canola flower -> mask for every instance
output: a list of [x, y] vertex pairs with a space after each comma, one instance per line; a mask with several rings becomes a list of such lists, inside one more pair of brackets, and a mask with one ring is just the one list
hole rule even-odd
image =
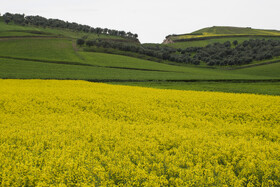
[[280, 96], [274, 96], [186, 91], [168, 90], [112, 85], [80, 81], [36, 80], [0, 80], [0, 186], [158, 186], [280, 186]]

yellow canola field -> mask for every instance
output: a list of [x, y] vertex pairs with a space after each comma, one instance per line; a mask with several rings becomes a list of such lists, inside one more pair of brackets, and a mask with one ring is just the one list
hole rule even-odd
[[81, 81], [33, 80], [0, 80], [0, 186], [125, 186], [266, 186], [280, 186], [280, 96], [273, 96], [167, 90], [124, 86], [119, 86]]

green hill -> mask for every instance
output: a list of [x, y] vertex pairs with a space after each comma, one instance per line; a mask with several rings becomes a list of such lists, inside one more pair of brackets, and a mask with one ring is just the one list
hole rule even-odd
[[[12, 23], [7, 24], [0, 20], [0, 78], [9, 79], [43, 79], [84, 80], [102, 82], [147, 86], [166, 88], [191, 90], [190, 89], [198, 90], [240, 92], [280, 95], [280, 89], [277, 89], [280, 78], [280, 70], [279, 63], [251, 67], [240, 69], [231, 69], [190, 65], [186, 64], [181, 64], [168, 61], [157, 62], [150, 60], [141, 59], [144, 55], [122, 51], [122, 55], [118, 54], [107, 54], [113, 50], [111, 49], [98, 48], [99, 52], [84, 51], [83, 48], [76, 45], [76, 38], [86, 37], [92, 39], [100, 38], [113, 41], [121, 41], [124, 43], [131, 43], [136, 44], [133, 40], [123, 37], [100, 34], [88, 33], [81, 31], [73, 31], [68, 29], [64, 29], [27, 25], [23, 26]], [[250, 82], [256, 82], [254, 88], [245, 86]], [[227, 89], [231, 85], [235, 86], [236, 90]], [[210, 88], [209, 85], [216, 85]], [[265, 86], [262, 81], [266, 82]], [[157, 48], [156, 44], [153, 48]]]
[[236, 27], [223, 27], [213, 26], [215, 27], [204, 28], [188, 34], [174, 35], [176, 34], [167, 36], [164, 42], [164, 44], [168, 44], [170, 46], [178, 48], [195, 47], [201, 47], [218, 42], [221, 43], [228, 41], [232, 41], [237, 40], [238, 42], [242, 42], [246, 40], [253, 39], [275, 39], [279, 40], [280, 38], [280, 31], [274, 30], [270, 30], [254, 29], [247, 27], [248, 28]]
[[[7, 24], [4, 20], [4, 16], [0, 17], [0, 38], [8, 38], [39, 37], [61, 37], [75, 39], [81, 38], [92, 39], [105, 39], [122, 41], [127, 42], [140, 42], [134, 36], [132, 37], [128, 36], [125, 31], [110, 30], [110, 29], [95, 28], [85, 25], [74, 23], [66, 22], [61, 20], [53, 19], [48, 19], [38, 16], [27, 16], [19, 23], [13, 20], [15, 16], [21, 14], [11, 14], [11, 21]], [[32, 17], [29, 19], [34, 20], [28, 23], [28, 17]], [[124, 33], [122, 35], [117, 33]]]
[[280, 31], [274, 30], [270, 30], [254, 29], [249, 27], [245, 28], [239, 27], [223, 27], [216, 26], [212, 27], [201, 29], [190, 34], [195, 34], [202, 35], [200, 34], [207, 35], [215, 34], [218, 35], [226, 35], [224, 34], [231, 35], [242, 35], [240, 34], [247, 35], [280, 35]]

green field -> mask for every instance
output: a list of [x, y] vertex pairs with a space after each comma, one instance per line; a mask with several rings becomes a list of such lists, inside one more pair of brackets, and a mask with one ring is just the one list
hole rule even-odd
[[[233, 70], [229, 70], [188, 67], [183, 67], [167, 65], [154, 62], [142, 61], [143, 65], [139, 66], [141, 63], [139, 62], [138, 66], [126, 65], [120, 66], [120, 64], [116, 64], [115, 66], [106, 67], [106, 63], [102, 66], [97, 67], [89, 64], [101, 64], [100, 62], [92, 60], [80, 65], [71, 64], [70, 62], [65, 62], [65, 64], [61, 62], [53, 61], [40, 62], [34, 61], [0, 58], [0, 66], [1, 68], [0, 77], [5, 78], [19, 78], [30, 79], [32, 78], [37, 79], [41, 78], [48, 79], [71, 79], [94, 80], [133, 80], [137, 81], [146, 80], [247, 80], [259, 80], [280, 79], [279, 69], [280, 63], [267, 65], [264, 67], [259, 66], [245, 69]], [[137, 61], [139, 59], [134, 59], [129, 57], [114, 55], [106, 55], [106, 60], [103, 61], [120, 63], [120, 60], [126, 59], [127, 60]], [[98, 57], [104, 56], [104, 54], [94, 54]], [[265, 74], [260, 74], [263, 72], [263, 68], [266, 69]]]
[[[117, 82], [120, 84], [124, 84], [172, 89], [195, 90], [215, 91], [245, 93], [253, 93], [279, 95], [278, 82], [248, 83], [253, 81], [270, 80], [279, 81], [280, 77], [280, 63], [271, 64], [241, 69], [232, 70], [224, 69], [217, 67], [211, 68], [203, 66], [183, 65], [167, 62], [162, 63], [138, 58], [136, 54], [130, 54], [135, 57], [97, 52], [85, 52], [75, 45], [76, 37], [85, 34], [70, 31], [47, 28], [38, 28], [26, 26], [7, 25], [0, 21], [0, 35], [4, 36], [0, 40], [0, 78], [11, 79], [60, 79], [83, 80], [102, 82]], [[203, 41], [195, 41], [203, 45], [207, 44], [204, 42], [217, 42], [218, 39]], [[214, 80], [219, 82], [200, 82], [203, 81], [212, 81]], [[181, 81], [179, 82], [165, 82], [167, 81]], [[240, 38], [240, 40], [246, 40], [246, 38]], [[247, 83], [235, 83], [243, 81]], [[224, 40], [220, 38], [220, 43]]]
[[[86, 37], [89, 39], [105, 38], [106, 39], [118, 39], [126, 41], [128, 40], [117, 36], [111, 36], [102, 34], [98, 35], [93, 33], [77, 32], [65, 29], [50, 28], [46, 28], [31, 26], [23, 26], [12, 24], [13, 23], [6, 24], [2, 21], [0, 21], [0, 39], [1, 37], [14, 36], [46, 36], [44, 35], [53, 36], [57, 36], [71, 38], [77, 39], [78, 38]], [[38, 32], [41, 34], [36, 34], [36, 32]]]
[[203, 33], [212, 34], [219, 34], [223, 35], [224, 34], [235, 34], [240, 35], [238, 34], [251, 35], [264, 35], [262, 34], [269, 35], [280, 35], [280, 32], [275, 30], [271, 30], [255, 29], [249, 27], [243, 28], [245, 27], [230, 27], [218, 26], [214, 26], [212, 27], [204, 28], [194, 32], [191, 34], [199, 34]]
[[167, 37], [169, 41], [167, 44], [168, 46], [177, 48], [181, 48], [183, 49], [189, 47], [204, 47], [209, 44], [218, 43], [223, 43], [227, 41], [230, 41], [231, 43], [236, 40], [240, 43], [246, 40], [255, 39], [267, 39], [280, 40], [280, 33], [279, 31], [269, 30], [253, 29], [249, 28], [229, 27], [217, 27], [213, 27], [205, 28], [194, 32], [189, 34], [175, 35], [171, 35]]
[[0, 43], [0, 56], [16, 57], [23, 58], [35, 59], [50, 60], [77, 61], [80, 61], [80, 58], [74, 52], [71, 39], [63, 39], [55, 38], [57, 39], [41, 38], [30, 38], [26, 39], [18, 39], [2, 40]]
[[126, 85], [133, 86], [146, 87], [164, 89], [186, 90], [205, 91], [221, 92], [236, 93], [249, 93], [253, 94], [276, 95], [280, 95], [280, 82], [252, 82], [248, 83], [244, 82], [164, 82], [155, 81], [153, 82], [112, 82], [109, 84], [120, 85]]
[[204, 28], [199, 30], [191, 33], [190, 34], [172, 35], [168, 36], [168, 38], [174, 41], [177, 40], [189, 39], [211, 37], [222, 37], [233, 36], [237, 37], [248, 36], [279, 36], [280, 38], [280, 32], [278, 31], [270, 30], [254, 29], [250, 28], [234, 27], [224, 27], [212, 26], [214, 27]]

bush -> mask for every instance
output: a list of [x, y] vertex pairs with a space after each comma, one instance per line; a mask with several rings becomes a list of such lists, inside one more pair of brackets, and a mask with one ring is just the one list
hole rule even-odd
[[84, 39], [77, 39], [77, 43], [76, 41], [77, 45], [81, 46], [84, 45], [85, 41]]

